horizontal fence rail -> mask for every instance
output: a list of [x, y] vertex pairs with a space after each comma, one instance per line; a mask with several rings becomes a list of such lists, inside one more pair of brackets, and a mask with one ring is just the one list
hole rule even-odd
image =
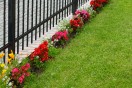
[[[7, 55], [11, 50], [15, 53], [19, 53], [20, 50], [24, 50], [25, 47], [27, 47], [40, 37], [46, 32], [56, 25], [60, 21], [58, 20], [62, 19], [75, 12], [77, 8], [78, 8], [90, 0], [0, 0], [0, 18], [1, 16], [0, 25], [1, 29], [0, 36], [0, 52], [4, 52], [4, 53], [8, 52]], [[4, 62], [6, 62], [5, 56], [3, 59]]]

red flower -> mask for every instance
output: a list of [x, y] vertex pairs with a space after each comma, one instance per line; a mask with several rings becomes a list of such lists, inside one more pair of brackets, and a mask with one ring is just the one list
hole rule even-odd
[[35, 56], [39, 56], [41, 53], [41, 48], [36, 48], [34, 49], [35, 51], [34, 52]]
[[[36, 56], [39, 56], [39, 60], [41, 61], [44, 62], [46, 60], [41, 58], [46, 58], [47, 61], [48, 57], [48, 42], [46, 41], [45, 41], [39, 45], [39, 47], [34, 49], [34, 51], [30, 56], [30, 60], [33, 61]], [[45, 54], [46, 52], [47, 54]], [[43, 60], [41, 60], [41, 59], [42, 59]]]
[[74, 17], [74, 18], [70, 20], [70, 24], [73, 29], [74, 30], [75, 30], [80, 27], [82, 27], [83, 23], [81, 23], [81, 19], [77, 18], [79, 17]]
[[77, 21], [73, 19], [70, 20], [70, 25], [76, 27], [80, 26], [79, 25], [78, 23], [77, 25]]
[[44, 41], [43, 43], [46, 47], [48, 45], [48, 41]]
[[35, 56], [34, 51], [29, 57], [31, 61], [34, 60], [34, 59], [36, 55]]
[[[39, 52], [38, 56], [41, 55], [42, 52], [44, 51], [48, 51], [47, 45], [48, 47], [48, 43], [49, 42], [45, 41], [43, 43], [39, 45], [38, 49], [40, 50], [40, 54]], [[35, 50], [35, 52], [36, 52], [36, 51]]]
[[48, 60], [48, 52], [43, 53], [40, 57], [40, 61], [43, 62], [47, 60]]
[[102, 1], [98, 0], [92, 0], [90, 3], [91, 7], [92, 6], [94, 10], [97, 10], [97, 8], [100, 8], [102, 4]]
[[108, 2], [107, 0], [97, 0], [100, 4], [104, 4]]
[[92, 6], [95, 5], [95, 1], [93, 0], [90, 2], [91, 7]]

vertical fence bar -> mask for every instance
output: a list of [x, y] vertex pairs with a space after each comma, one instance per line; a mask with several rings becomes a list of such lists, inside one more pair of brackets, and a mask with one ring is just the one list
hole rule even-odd
[[[29, 0], [27, 0], [27, 32], [29, 29]], [[27, 48], [28, 46], [29, 39], [28, 38], [29, 38], [27, 34], [27, 38], [26, 44]]]
[[[4, 20], [3, 29], [3, 44], [5, 47], [6, 41], [6, 0], [4, 0], [4, 10], [3, 19], [4, 17], [3, 22]], [[5, 56], [3, 59], [4, 63], [7, 62], [5, 60]], [[5, 49], [4, 52], [5, 54]]]
[[[31, 29], [33, 26], [33, 22], [34, 24], [33, 19], [33, 15], [34, 17], [33, 13], [34, 9], [33, 10], [34, 5], [34, 1], [33, 3], [34, 0], [32, 0], [32, 8], [31, 12], [32, 10], [31, 19]], [[31, 43], [33, 43], [33, 30], [31, 33]]]
[[8, 47], [8, 52], [9, 54], [12, 49], [13, 53], [15, 53], [15, 4], [16, 6], [15, 1], [17, 0], [8, 0], [8, 42], [10, 45], [10, 47]]
[[72, 13], [75, 14], [75, 12], [78, 6], [78, 0], [73, 0], [72, 5]]
[[[53, 0], [53, 15], [55, 12], [55, 0]], [[53, 28], [54, 26], [55, 15], [53, 18]]]
[[[72, 6], [70, 6], [69, 9], [69, 14], [72, 13]], [[69, 0], [71, 4], [72, 1], [73, 0]]]
[[[58, 10], [58, 0], [56, 0], [56, 13]], [[58, 16], [56, 14], [56, 25], [57, 23]]]
[[79, 1], [78, 5], [80, 8], [80, 0]]
[[[49, 6], [48, 7], [49, 3], [49, 0], [47, 0], [47, 18], [48, 18]], [[47, 20], [46, 27], [46, 32], [48, 32], [48, 22]]]
[[[59, 0], [59, 12], [60, 10], [61, 8], [61, 0]], [[60, 21], [60, 16], [61, 12], [60, 12], [59, 13], [59, 19]]]
[[[62, 10], [64, 5], [64, 0], [62, 0]], [[63, 21], [64, 13], [63, 15], [64, 9], [62, 12], [62, 19]]]
[[[24, 23], [25, 19], [25, 0], [23, 0], [23, 16], [22, 20], [23, 18], [22, 23], [22, 34], [24, 34], [24, 32], [25, 26], [24, 28], [25, 22]], [[22, 39], [22, 50], [24, 50], [24, 36]]]
[[82, 1], [82, 0], [81, 1], [81, 6], [83, 2]]
[[[43, 0], [43, 21], [45, 18], [45, 0]], [[43, 33], [44, 35], [45, 27], [45, 22], [43, 25]]]
[[[39, 11], [39, 22], [41, 22], [41, 8], [42, 4], [41, 6], [42, 0], [40, 0], [40, 4], [39, 2], [40, 6]], [[41, 37], [41, 25], [39, 28], [39, 37]]]
[[[35, 25], [37, 26], [38, 14], [38, 0], [36, 0], [36, 19], [35, 23], [36, 21]], [[35, 40], [37, 40], [37, 29], [36, 27], [35, 34]]]
[[[20, 13], [19, 15], [20, 9], [19, 10], [20, 3], [19, 5], [19, 0], [18, 0], [17, 4], [18, 2], [17, 8], [18, 6], [17, 11], [17, 21], [18, 19], [17, 24], [17, 37], [19, 37], [19, 17]], [[17, 54], [19, 51], [19, 39], [17, 42]]]
[[[66, 18], [66, 9], [65, 9], [64, 15]], [[66, 8], [66, 0], [65, 1], [65, 6]]]
[[[68, 14], [69, 10], [69, 6], [67, 9], [67, 17], [69, 13]], [[69, 4], [69, 0], [67, 0], [67, 6]]]
[[[52, 14], [52, 0], [50, 0], [50, 17]], [[50, 19], [50, 28], [51, 30], [51, 25], [52, 19]]]
[[[69, 8], [69, 15], [72, 11], [71, 7], [72, 7], [71, 5]], [[71, 0], [69, 0], [69, 3], [71, 3]]]

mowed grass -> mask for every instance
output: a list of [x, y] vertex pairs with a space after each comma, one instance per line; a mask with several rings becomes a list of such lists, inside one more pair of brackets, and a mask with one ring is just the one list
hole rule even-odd
[[61, 50], [61, 52], [56, 56], [54, 60], [51, 60], [45, 63], [45, 70], [42, 74], [31, 79], [26, 84], [24, 88], [132, 88], [132, 0], [110, 0], [110, 3], [104, 7], [100, 13], [97, 16], [84, 26], [83, 30], [69, 43], [65, 49]]

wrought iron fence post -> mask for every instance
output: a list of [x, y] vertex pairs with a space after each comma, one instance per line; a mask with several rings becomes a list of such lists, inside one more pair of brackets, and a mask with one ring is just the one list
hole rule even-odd
[[75, 12], [78, 6], [78, 0], [73, 0], [72, 4], [73, 2], [72, 7], [72, 13], [75, 14]]
[[8, 0], [8, 42], [10, 45], [10, 47], [8, 49], [8, 53], [12, 52], [10, 51], [12, 50], [14, 54], [15, 52], [15, 1], [17, 0]]

